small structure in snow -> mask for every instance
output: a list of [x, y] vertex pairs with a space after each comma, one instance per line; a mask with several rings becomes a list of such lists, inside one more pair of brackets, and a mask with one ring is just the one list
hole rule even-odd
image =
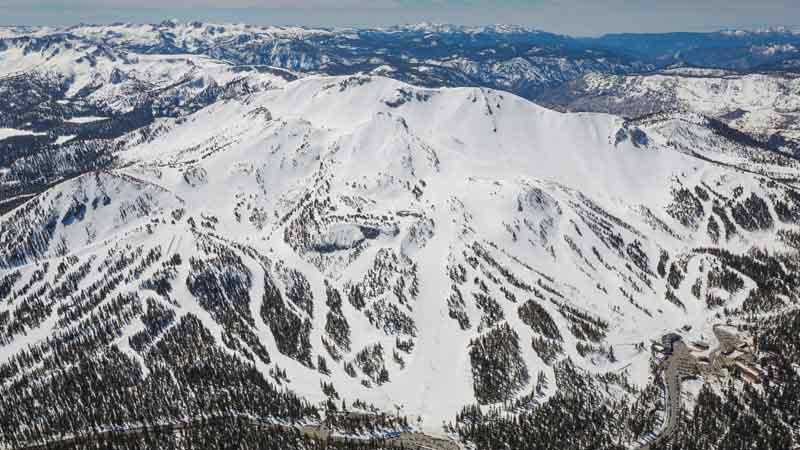
[[671, 354], [673, 350], [673, 346], [675, 342], [678, 342], [682, 340], [681, 336], [675, 333], [669, 333], [662, 336], [661, 343], [664, 348], [664, 351]]

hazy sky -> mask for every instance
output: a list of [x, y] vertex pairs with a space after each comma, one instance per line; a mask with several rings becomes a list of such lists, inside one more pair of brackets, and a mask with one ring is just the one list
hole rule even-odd
[[529, 25], [549, 31], [578, 35], [593, 35], [618, 31], [641, 32], [674, 31], [699, 31], [738, 27], [750, 28], [775, 25], [800, 26], [800, 0], [473, 0], [230, 0], [224, 1], [202, 0], [0, 0], [0, 24], [32, 24], [65, 25], [79, 23], [104, 23], [118, 21], [157, 22], [167, 18], [221, 22], [243, 22], [255, 24], [326, 26], [369, 26], [414, 23], [422, 21], [473, 25], [499, 23]]

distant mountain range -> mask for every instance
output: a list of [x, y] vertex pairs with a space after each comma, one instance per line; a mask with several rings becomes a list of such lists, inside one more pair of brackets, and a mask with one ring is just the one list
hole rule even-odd
[[652, 114], [671, 111], [695, 112], [717, 119], [734, 128], [750, 134], [770, 147], [794, 153], [800, 148], [800, 74], [789, 72], [745, 72], [728, 70], [685, 68], [676, 68], [645, 74], [620, 75], [591, 73], [541, 92], [536, 99], [540, 104], [564, 111], [585, 111], [604, 112], [632, 118]]
[[710, 33], [615, 34], [594, 38], [575, 38], [522, 27], [467, 27], [423, 24], [411, 26], [373, 29], [316, 29], [166, 22], [149, 25], [117, 24], [106, 26], [83, 25], [65, 28], [10, 27], [0, 30], [1, 48], [19, 46], [42, 49], [67, 41], [95, 44], [104, 48], [141, 54], [194, 54], [207, 56], [239, 65], [267, 65], [295, 71], [333, 75], [364, 73], [382, 74], [424, 86], [484, 86], [511, 91], [528, 98], [534, 98], [541, 88], [556, 85], [591, 72], [622, 74], [651, 71], [673, 66], [692, 66], [739, 70], [795, 70], [800, 52], [800, 34], [786, 29], [751, 31], [725, 31]]

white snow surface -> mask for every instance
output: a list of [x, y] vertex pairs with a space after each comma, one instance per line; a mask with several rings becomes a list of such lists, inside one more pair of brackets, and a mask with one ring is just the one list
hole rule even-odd
[[[333, 362], [329, 378], [280, 353], [269, 330], [258, 313], [263, 289], [262, 266], [243, 255], [255, 281], [250, 293], [257, 332], [276, 365], [287, 370], [291, 389], [315, 401], [324, 401], [319, 380], [331, 381], [342, 397], [363, 399], [391, 412], [399, 404], [404, 414], [422, 417], [424, 430], [440, 433], [442, 422], [451, 421], [464, 405], [475, 402], [468, 349], [471, 340], [484, 332], [478, 329], [481, 314], [469, 295], [472, 279], [486, 271], [501, 275], [489, 266], [471, 272], [463, 291], [473, 326], [465, 332], [448, 314], [449, 264], [464, 263], [464, 251], [476, 242], [529, 286], [546, 285], [564, 295], [542, 303], [564, 335], [564, 356], [593, 372], [628, 370], [632, 381], [643, 386], [649, 379], [649, 353], [634, 351], [632, 345], [685, 325], [708, 336], [714, 312], [692, 298], [688, 288], [701, 269], [693, 262], [680, 294], [687, 306], [684, 310], [664, 300], [664, 283], [643, 287], [625, 267], [628, 257], [607, 247], [585, 218], [601, 216], [626, 243], [639, 242], [653, 272], [661, 248], [674, 255], [708, 243], [704, 222], [697, 232], [684, 228], [665, 212], [676, 180], [690, 187], [703, 181], [720, 189], [737, 186], [762, 194], [762, 187], [751, 174], [708, 163], [659, 143], [660, 129], [651, 130], [651, 144], [640, 148], [627, 141], [614, 143], [624, 120], [605, 114], [561, 114], [510, 94], [478, 88], [422, 89], [381, 77], [313, 77], [288, 83], [279, 88], [213, 104], [168, 126], [152, 139], [133, 140], [120, 154], [120, 168], [101, 175], [86, 175], [57, 186], [44, 197], [62, 214], [77, 191], [89, 198], [113, 191], [112, 211], [88, 211], [84, 226], [57, 225], [56, 235], [78, 254], [104, 254], [112, 245], [159, 245], [188, 259], [197, 253], [194, 234], [184, 219], [171, 224], [171, 213], [181, 207], [198, 222], [203, 215], [219, 219], [214, 232], [302, 272], [309, 280], [314, 296], [313, 355], [324, 355], [325, 280], [339, 288], [364, 278], [381, 248], [408, 256], [417, 267], [420, 291], [409, 312], [416, 326], [415, 349], [405, 357], [405, 369], [390, 360], [396, 337], [376, 327], [345, 300], [342, 309], [352, 329], [352, 352], [344, 356], [347, 362], [363, 347], [380, 341], [385, 350], [390, 382], [366, 388]], [[618, 361], [577, 353], [570, 325], [555, 305], [560, 302], [610, 324], [605, 344], [613, 345]], [[304, 207], [306, 196], [321, 201], [328, 199], [335, 208], [315, 210], [326, 226], [305, 225], [318, 241], [338, 248], [331, 255], [300, 249], [294, 238], [284, 240], [285, 232]], [[553, 381], [552, 369], [529, 346], [535, 333], [520, 320], [516, 309], [532, 295], [516, 288], [517, 304], [494, 292], [510, 325], [519, 333], [522, 355], [533, 382], [541, 370]], [[179, 315], [189, 311], [198, 316], [220, 343], [221, 329], [186, 289], [187, 268], [185, 263], [175, 284]], [[385, 218], [377, 237], [368, 237], [353, 217]], [[121, 214], [116, 202], [149, 205], [146, 217]], [[766, 236], [742, 235], [734, 246], [744, 249]], [[646, 208], [676, 233], [654, 226]], [[0, 359], [8, 358], [19, 346], [0, 347]], [[46, 337], [50, 321], [26, 341]], [[143, 225], [154, 220], [163, 222], [149, 235]], [[633, 305], [619, 289], [633, 293], [642, 309]], [[30, 264], [20, 268], [26, 275], [35, 268]], [[594, 248], [602, 254], [604, 264], [593, 255]], [[57, 259], [53, 248], [44, 257]], [[140, 39], [150, 36], [143, 26]], [[546, 395], [556, 392], [551, 382]], [[87, 240], [89, 225], [95, 234]]]
[[6, 47], [0, 51], [0, 78], [35, 72], [56, 75], [68, 86], [66, 97], [71, 98], [81, 93], [96, 106], [122, 112], [132, 110], [143, 95], [170, 89], [177, 90], [176, 96], [191, 97], [209, 87], [247, 79], [251, 85], [263, 88], [283, 85], [284, 79], [274, 74], [240, 70], [225, 62], [200, 55], [182, 54], [139, 54], [109, 47], [73, 37], [55, 40], [39, 47], [35, 33], [19, 40], [7, 42]]
[[27, 130], [23, 130], [11, 128], [0, 128], [0, 140], [15, 136], [34, 135], [41, 135], [45, 133], [38, 133], [31, 131]]
[[797, 112], [800, 107], [800, 78], [791, 74], [758, 73], [742, 74], [711, 69], [679, 68], [656, 74], [621, 76], [592, 73], [583, 77], [588, 92], [595, 95], [613, 92], [614, 101], [623, 104], [627, 102], [668, 99], [665, 109], [676, 108], [716, 117], [724, 117], [730, 113], [736, 116], [726, 121], [733, 127], [753, 134], [769, 136], [774, 133], [781, 132], [788, 136], [797, 136], [800, 129]]
[[87, 123], [97, 122], [99, 121], [108, 120], [108, 117], [90, 116], [80, 116], [78, 117], [73, 117], [65, 120], [65, 122], [78, 124]]

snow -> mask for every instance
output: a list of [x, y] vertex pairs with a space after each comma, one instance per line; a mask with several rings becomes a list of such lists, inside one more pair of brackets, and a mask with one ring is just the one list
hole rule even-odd
[[324, 235], [320, 236], [318, 244], [321, 248], [326, 248], [345, 249], [352, 248], [364, 241], [365, 237], [362, 231], [358, 226], [351, 224], [336, 224], [330, 227]]
[[47, 133], [38, 133], [27, 130], [23, 130], [10, 128], [0, 128], [0, 140], [15, 136], [30, 136], [43, 135]]
[[79, 124], [90, 123], [108, 120], [108, 117], [90, 116], [83, 116], [81, 117], [73, 117], [65, 120], [65, 122]]
[[207, 44], [211, 41], [222, 42], [243, 35], [258, 34], [276, 38], [301, 38], [313, 35], [329, 34], [329, 31], [318, 29], [287, 26], [286, 27], [268, 26], [261, 27], [242, 24], [224, 24], [170, 21], [159, 24], [121, 24], [97, 26], [93, 25], [70, 27], [69, 32], [82, 37], [99, 41], [106, 41], [115, 45], [128, 45], [132, 46], [155, 45], [161, 44], [164, 32], [174, 36], [174, 41], [177, 46], [184, 46], [191, 51], [196, 50], [199, 45]]
[[76, 137], [76, 135], [61, 135], [63, 136], [58, 136], [56, 140], [55, 145], [60, 145], [65, 143], [68, 142]]
[[[133, 110], [143, 93], [173, 87], [179, 87], [182, 95], [190, 98], [212, 84], [224, 85], [229, 82], [247, 77], [252, 80], [252, 84], [263, 87], [283, 84], [283, 78], [269, 73], [238, 71], [230, 64], [201, 55], [183, 54], [135, 54], [90, 41], [67, 37], [53, 42], [41, 50], [31, 51], [27, 40], [15, 41], [0, 51], [0, 78], [32, 71], [56, 75], [68, 83], [67, 98], [71, 98], [83, 90], [89, 93], [87, 100], [98, 106], [121, 112]], [[87, 123], [81, 118], [72, 118], [71, 123]], [[67, 99], [57, 101], [63, 104]]]
[[[668, 303], [661, 305], [665, 313], [651, 318], [642, 314], [617, 294], [596, 298], [593, 279], [589, 285], [581, 270], [565, 270], [564, 261], [546, 257], [506, 238], [507, 232], [498, 220], [516, 209], [517, 194], [527, 185], [545, 188], [561, 206], [573, 201], [573, 188], [588, 193], [618, 216], [639, 224], [643, 223], [626, 204], [666, 204], [670, 177], [697, 163], [687, 156], [673, 151], [637, 149], [628, 144], [612, 145], [611, 139], [622, 122], [616, 117], [599, 114], [559, 114], [509, 94], [479, 89], [424, 90], [383, 78], [370, 79], [310, 77], [287, 84], [283, 89], [256, 94], [243, 103], [235, 101], [217, 103], [203, 110], [171, 132], [121, 154], [130, 163], [159, 161], [173, 165], [194, 160], [214, 141], [232, 142], [232, 146], [199, 164], [209, 172], [208, 184], [189, 188], [166, 168], [157, 183], [222, 218], [231, 214], [225, 206], [236, 191], [256, 194], [261, 188], [268, 193], [263, 203], [279, 212], [295, 202], [296, 194], [320, 160], [336, 167], [333, 189], [352, 193], [343, 183], [358, 179], [370, 197], [381, 199], [377, 211], [407, 210], [405, 195], [388, 177], [425, 179], [436, 226], [434, 237], [414, 255], [422, 275], [420, 299], [446, 299], [450, 287], [443, 272], [462, 224], [455, 220], [446, 204], [450, 192], [460, 197], [472, 227], [486, 239], [502, 243], [510, 254], [527, 261], [535, 260], [542, 272], [559, 274], [559, 289], [580, 292], [577, 307], [614, 321], [609, 342], [618, 354], [618, 362], [586, 361], [574, 352], [575, 340], [568, 336], [563, 348], [591, 371], [626, 370], [637, 384], [649, 379], [649, 353], [636, 351], [631, 346], [691, 321], [705, 322], [704, 306], [684, 313]], [[446, 302], [422, 301], [415, 307], [414, 316], [419, 332], [416, 348], [403, 371], [390, 368], [392, 382], [366, 391], [337, 368], [331, 378], [338, 390], [388, 408], [400, 403], [409, 414], [422, 416], [426, 431], [434, 431], [473, 398], [467, 346], [470, 338], [449, 316]], [[261, 244], [307, 275], [319, 271], [294, 253], [278, 231]], [[390, 349], [393, 342], [345, 308], [354, 330], [354, 349], [378, 340]], [[290, 360], [280, 360], [299, 392], [314, 398], [319, 395], [305, 368]], [[361, 232], [350, 224], [339, 224], [325, 232], [322, 242], [348, 247], [361, 240]], [[338, 283], [358, 279], [371, 263], [367, 251], [353, 265], [340, 271]], [[525, 362], [532, 375], [543, 369], [553, 381], [552, 370], [524, 345]], [[427, 95], [429, 100], [413, 100], [393, 109], [384, 100], [395, 99], [399, 89]], [[255, 176], [226, 168], [239, 167], [240, 161], [250, 161], [266, 184], [258, 189]], [[505, 315], [526, 343], [531, 338], [512, 307]], [[317, 274], [310, 278], [316, 303], [324, 299], [322, 281]], [[269, 109], [273, 120], [265, 122], [248, 112], [261, 107]], [[247, 236], [245, 225], [230, 224], [229, 234]], [[562, 317], [553, 312], [560, 329], [569, 328]], [[402, 235], [381, 245], [400, 245]], [[563, 232], [566, 217], [552, 225]], [[613, 277], [602, 282], [614, 287]], [[542, 210], [543, 218], [556, 213]], [[612, 305], [621, 313], [610, 312]]]
[[710, 69], [680, 68], [649, 75], [625, 76], [606, 75], [593, 73], [583, 76], [587, 91], [593, 94], [612, 92], [615, 100], [621, 103], [636, 101], [646, 101], [669, 99], [669, 103], [665, 107], [676, 108], [713, 117], [721, 117], [734, 112], [741, 112], [740, 117], [731, 120], [729, 125], [751, 133], [768, 136], [777, 131], [786, 132], [796, 131], [800, 125], [794, 123], [797, 115], [793, 112], [800, 109], [800, 95], [786, 95], [800, 93], [800, 78], [792, 75], [760, 74], [738, 74], [725, 71]]
[[[232, 241], [253, 246], [259, 253], [307, 275], [314, 299], [312, 346], [314, 355], [324, 355], [325, 281], [339, 288], [364, 278], [381, 247], [410, 258], [418, 267], [420, 294], [407, 308], [417, 328], [414, 351], [405, 356], [404, 370], [390, 360], [395, 338], [372, 324], [347, 301], [341, 307], [353, 331], [352, 351], [380, 342], [386, 351], [390, 382], [367, 389], [344, 372], [341, 364], [333, 365], [329, 380], [346, 399], [360, 398], [390, 412], [399, 404], [410, 417], [421, 416], [423, 429], [434, 434], [466, 404], [475, 403], [468, 347], [477, 335], [478, 308], [470, 301], [466, 308], [475, 325], [465, 332], [449, 315], [447, 301], [452, 284], [445, 267], [464, 260], [464, 251], [477, 242], [514, 275], [532, 286], [542, 282], [564, 297], [541, 302], [564, 335], [564, 356], [593, 373], [626, 371], [635, 385], [649, 383], [649, 353], [633, 346], [689, 324], [687, 337], [713, 339], [714, 313], [701, 301], [688, 301], [685, 310], [665, 301], [663, 283], [637, 293], [623, 269], [628, 261], [622, 251], [611, 251], [591, 229], [587, 217], [603, 215], [589, 204], [614, 217], [604, 220], [627, 244], [638, 240], [653, 267], [662, 248], [676, 257], [684, 251], [707, 243], [707, 235], [684, 229], [664, 213], [677, 179], [689, 187], [704, 182], [723, 188], [741, 185], [755, 192], [763, 187], [752, 175], [702, 161], [665, 144], [675, 128], [647, 128], [650, 144], [640, 147], [614, 140], [624, 123], [621, 118], [604, 114], [561, 114], [507, 93], [479, 88], [423, 89], [382, 77], [308, 77], [240, 98], [218, 101], [181, 120], [164, 121], [164, 130], [149, 139], [130, 138], [119, 153], [120, 167], [99, 177], [84, 176], [59, 185], [45, 198], [63, 215], [69, 199], [109, 192], [122, 203], [148, 202], [153, 212], [147, 217], [126, 217], [115, 202], [109, 212], [90, 212], [86, 220], [97, 232], [89, 245], [85, 227], [56, 226], [68, 247], [102, 255], [110, 242], [159, 244], [187, 257], [196, 255], [195, 234], [184, 221], [171, 224], [169, 212], [182, 206], [196, 219], [202, 214], [218, 217], [217, 233]], [[257, 333], [276, 364], [287, 371], [292, 390], [316, 402], [325, 400], [319, 388], [320, 374], [281, 353], [259, 313], [265, 268], [252, 258], [242, 255], [253, 276], [250, 305]], [[613, 346], [617, 361], [596, 355], [579, 356], [568, 320], [557, 311], [560, 304], [609, 323], [605, 344]], [[333, 250], [331, 267], [321, 267], [319, 252], [300, 252], [283, 235], [307, 199], [334, 205], [313, 213], [325, 224], [307, 230], [320, 246]], [[517, 307], [533, 295], [516, 288], [518, 304], [499, 297], [507, 321], [519, 334], [522, 357], [532, 377], [542, 370], [551, 382], [544, 398], [555, 394], [553, 371], [529, 346], [535, 333], [518, 318]], [[224, 64], [182, 56], [154, 55], [138, 59], [137, 66], [153, 80], [172, 79], [189, 60], [228, 77]], [[194, 313], [220, 342], [220, 327], [189, 293], [184, 282], [189, 270], [184, 264], [174, 286], [178, 314]], [[390, 231], [370, 240], [356, 219], [377, 218]], [[691, 261], [679, 296], [691, 300], [690, 283], [700, 274], [699, 261]], [[654, 227], [642, 211], [644, 205], [682, 236], [675, 236]], [[151, 27], [123, 26], [138, 39], [149, 39]], [[151, 236], [142, 231], [143, 225], [153, 219], [166, 219]], [[753, 234], [730, 246], [745, 248], [763, 237]], [[619, 288], [632, 292], [648, 313], [632, 305]], [[750, 102], [758, 90], [751, 86], [737, 91]], [[234, 215], [239, 202], [251, 204], [238, 221]], [[258, 226], [250, 220], [256, 208], [265, 212]], [[114, 90], [97, 90], [114, 102]], [[603, 253], [607, 267], [593, 255], [596, 249]], [[269, 368], [257, 361], [257, 368], [266, 373]], [[11, 354], [3, 347], [1, 358]]]

